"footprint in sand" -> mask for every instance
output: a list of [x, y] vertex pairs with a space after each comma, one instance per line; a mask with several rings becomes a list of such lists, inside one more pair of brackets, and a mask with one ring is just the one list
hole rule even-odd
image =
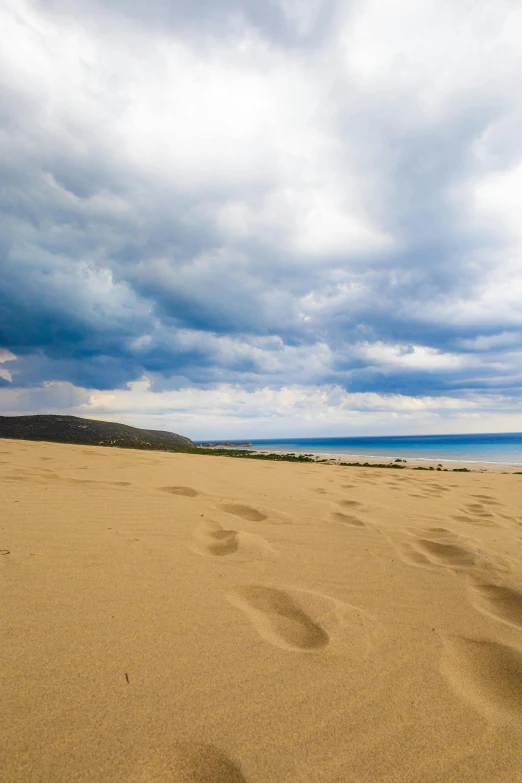
[[[469, 568], [476, 565], [476, 558], [473, 552], [460, 545], [453, 543], [437, 541], [423, 538], [418, 538], [411, 546], [414, 551], [423, 558], [425, 562], [438, 566], [443, 566], [455, 568]], [[422, 559], [417, 559], [417, 562], [422, 562]]]
[[129, 779], [130, 783], [150, 783], [150, 781], [160, 781], [180, 783], [246, 783], [246, 779], [242, 774], [240, 766], [214, 746], [194, 743], [171, 743], [162, 758], [155, 757], [140, 760], [131, 774]]
[[231, 554], [237, 551], [238, 547], [238, 531], [230, 529], [224, 529], [217, 523], [208, 522], [197, 530], [194, 536], [196, 544], [193, 549], [201, 554], [206, 554], [216, 556], [223, 556]]
[[490, 518], [490, 519], [494, 518], [494, 514], [484, 508], [483, 504], [467, 504], [465, 507], [465, 513], [471, 513], [476, 516], [480, 516], [486, 518]]
[[522, 721], [522, 649], [491, 641], [455, 636], [446, 639], [441, 664], [441, 671], [458, 694], [488, 718], [496, 717], [497, 719]]
[[247, 505], [233, 504], [224, 504], [221, 508], [228, 513], [237, 517], [250, 521], [262, 521], [268, 518], [266, 515], [254, 508]]
[[275, 646], [294, 651], [311, 652], [326, 647], [329, 642], [329, 635], [319, 623], [315, 622], [302, 605], [306, 602], [307, 594], [303, 591], [294, 591], [302, 597], [299, 603], [287, 592], [276, 588], [253, 585], [239, 587], [227, 595], [227, 599], [235, 606], [245, 612], [261, 637]]
[[432, 526], [434, 527], [418, 528], [407, 528], [406, 530], [411, 536], [416, 537], [422, 536], [427, 538], [436, 537], [437, 540], [453, 541], [457, 541], [462, 538], [456, 533], [447, 528], [439, 526]]
[[70, 484], [88, 485], [91, 486], [97, 485], [101, 487], [112, 487], [110, 486], [123, 487], [130, 486], [130, 482], [120, 481], [109, 482], [90, 479], [72, 478], [63, 478], [57, 475], [52, 477]]
[[171, 494], [188, 497], [195, 497], [199, 495], [199, 492], [192, 488], [187, 486], [168, 486], [162, 487], [160, 489]]
[[248, 559], [256, 559], [277, 556], [275, 551], [263, 538], [232, 529], [225, 529], [215, 521], [207, 520], [198, 527], [194, 534], [194, 543], [191, 549], [198, 554], [217, 557], [227, 556], [236, 554]]
[[484, 505], [480, 503], [471, 503], [464, 505], [466, 506], [464, 507], [470, 511], [481, 513], [485, 511]]
[[469, 568], [475, 566], [477, 561], [475, 554], [463, 541], [461, 537], [452, 531], [442, 527], [433, 527], [421, 529], [410, 528], [406, 531], [413, 537], [413, 541], [402, 543], [399, 547], [400, 552], [406, 562], [416, 565], [431, 567]]
[[490, 505], [502, 505], [500, 501], [493, 497], [488, 495], [478, 494], [474, 495], [473, 496], [473, 497], [485, 502]]
[[469, 525], [473, 526], [484, 527], [500, 527], [493, 519], [489, 519], [482, 516], [475, 516], [471, 517], [466, 514], [461, 514], [459, 515], [453, 515], [452, 517], [455, 521], [462, 522]]
[[522, 628], [522, 593], [507, 587], [503, 587], [492, 584], [482, 584], [479, 583], [471, 585], [471, 588], [474, 604], [478, 610], [500, 621], [517, 628]]
[[447, 528], [436, 528], [414, 529], [410, 528], [407, 532], [413, 537], [413, 541], [400, 543], [399, 551], [405, 561], [413, 565], [422, 566], [433, 569], [441, 568], [449, 568], [455, 570], [476, 569], [489, 574], [493, 572], [505, 572], [511, 570], [508, 561], [500, 556], [487, 554], [456, 533]]
[[339, 523], [353, 527], [366, 527], [365, 523], [357, 517], [352, 515], [348, 515], [340, 512], [332, 512], [331, 515], [334, 520]]
[[347, 508], [358, 508], [362, 506], [363, 505], [359, 502], [354, 500], [339, 500], [341, 501], [337, 501], [337, 504]]
[[521, 524], [521, 521], [517, 518], [507, 514], [501, 513], [499, 513], [498, 516], [503, 519], [507, 521], [512, 522], [516, 524]]
[[452, 491], [448, 488], [442, 485], [438, 484], [431, 484], [427, 486], [429, 486], [433, 489], [438, 491], [445, 492], [449, 492]]

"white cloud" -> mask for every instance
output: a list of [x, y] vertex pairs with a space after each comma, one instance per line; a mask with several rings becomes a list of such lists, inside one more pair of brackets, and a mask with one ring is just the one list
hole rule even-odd
[[459, 341], [459, 345], [465, 349], [475, 351], [490, 351], [494, 349], [505, 349], [509, 350], [511, 348], [515, 349], [519, 346], [520, 336], [518, 332], [503, 332], [502, 333], [493, 335], [481, 335], [471, 339], [464, 339]]
[[[64, 356], [76, 371], [93, 358], [114, 372], [115, 386], [147, 371], [153, 384], [112, 392], [87, 392], [86, 409], [156, 420], [178, 414], [191, 426], [315, 427], [363, 426], [411, 426], [414, 419], [436, 428], [448, 413], [479, 417], [505, 405], [486, 396], [479, 404], [464, 402], [458, 390], [504, 384], [507, 407], [519, 379], [522, 284], [522, 238], [518, 195], [522, 186], [520, 124], [522, 117], [522, 6], [508, 0], [469, 3], [446, 0], [360, 0], [339, 4], [335, 23], [311, 44], [327, 5], [317, 0], [281, 0], [279, 5], [292, 31], [292, 47], [244, 14], [223, 10], [224, 36], [173, 25], [131, 24], [114, 8], [85, 0], [75, 13], [52, 13], [45, 2], [5, 0], [0, 10], [3, 39], [0, 67], [7, 120], [0, 138], [0, 154], [7, 167], [3, 225], [13, 272], [5, 287], [16, 316], [26, 307], [26, 320], [7, 319], [13, 345], [26, 347], [27, 334], [35, 334], [34, 364], [46, 352], [63, 365], [33, 392], [10, 390], [5, 405], [50, 407], [52, 393], [66, 404], [72, 387], [55, 383], [66, 375]], [[339, 388], [353, 383], [357, 368], [369, 378], [393, 376], [407, 390], [409, 375], [417, 379], [422, 396], [351, 395]], [[219, 389], [168, 390], [168, 384], [210, 386], [219, 381]], [[0, 371], [3, 380], [16, 380], [16, 364]], [[446, 390], [441, 398], [430, 397], [437, 380]], [[141, 14], [141, 7], [122, 4], [125, 11]]]
[[514, 236], [520, 237], [521, 226], [520, 217], [520, 193], [522, 189], [522, 164], [508, 171], [497, 171], [479, 180], [476, 184], [472, 192], [475, 203], [475, 207], [482, 217], [488, 217], [495, 223], [501, 232], [507, 227]]
[[318, 19], [324, 0], [279, 0], [280, 5], [286, 18], [294, 27], [300, 36], [304, 36], [311, 33]]
[[84, 389], [79, 388], [68, 382], [46, 382], [40, 386], [28, 388], [0, 388], [0, 409], [3, 415], [29, 415], [35, 413], [56, 413], [57, 411], [65, 413], [75, 412], [82, 409], [82, 405], [89, 405], [90, 399], [89, 393]]
[[90, 418], [120, 421], [131, 425], [176, 431], [195, 439], [240, 437], [263, 438], [293, 436], [348, 435], [472, 431], [490, 431], [493, 425], [499, 431], [522, 430], [522, 417], [517, 400], [495, 395], [469, 395], [465, 398], [443, 397], [410, 397], [398, 394], [350, 393], [337, 386], [291, 386], [279, 388], [260, 388], [250, 392], [234, 385], [222, 385], [209, 389], [185, 388], [154, 393], [149, 379], [144, 378], [128, 385], [127, 389], [102, 392], [75, 388], [68, 384], [47, 384], [40, 389], [24, 390], [0, 389], [0, 406], [9, 413], [53, 412], [57, 410]]
[[519, 44], [519, 34], [522, 27], [522, 10], [519, 4], [506, 0], [473, 4], [451, 0], [396, 0], [392, 3], [383, 3], [378, 0], [365, 0], [356, 6], [356, 11], [348, 21], [342, 36], [346, 66], [366, 89], [378, 93], [388, 86], [391, 96], [402, 98], [401, 105], [405, 112], [397, 112], [397, 122], [430, 121], [454, 107], [455, 101], [469, 101], [475, 93], [501, 97], [512, 90], [522, 63], [522, 55]]
[[[9, 351], [4, 349], [0, 348], [0, 365], [4, 364], [4, 363], [16, 360], [16, 356]], [[12, 375], [10, 371], [6, 368], [0, 367], [0, 378], [1, 378], [11, 383], [12, 381]]]
[[373, 362], [380, 365], [427, 371], [446, 370], [444, 371], [457, 370], [466, 362], [466, 358], [452, 353], [446, 353], [436, 349], [420, 345], [385, 344], [381, 342], [371, 343], [363, 343], [358, 346], [358, 353]]
[[395, 247], [393, 237], [377, 227], [365, 213], [361, 205], [354, 199], [351, 205], [346, 202], [346, 196], [318, 184], [314, 186], [304, 184], [298, 188], [295, 183], [271, 193], [260, 206], [250, 205], [246, 202], [234, 201], [228, 202], [218, 209], [215, 220], [227, 239], [256, 239], [264, 244], [278, 244], [294, 254], [299, 254], [303, 259], [342, 257], [383, 253]]
[[[339, 155], [344, 156], [344, 145], [329, 126], [329, 113], [320, 111], [326, 82], [334, 80], [334, 72], [322, 63], [302, 56], [290, 59], [244, 28], [232, 45], [214, 43], [208, 52], [195, 43], [166, 36], [136, 39], [135, 35], [118, 36], [118, 47], [66, 17], [55, 17], [52, 25], [27, 2], [21, 2], [13, 14], [11, 2], [1, 18], [7, 45], [3, 53], [3, 67], [37, 115], [26, 143], [36, 145], [41, 125], [52, 123], [52, 136], [80, 154], [86, 136], [112, 157], [112, 164], [175, 191], [195, 195], [203, 189], [220, 196], [214, 207], [216, 223], [232, 238], [257, 237], [268, 232], [289, 249], [311, 255], [380, 251], [392, 245], [390, 234], [375, 222], [370, 201], [359, 185], [361, 174], [354, 165], [343, 163], [344, 172], [339, 182]], [[122, 198], [102, 192], [81, 203], [85, 213], [105, 209], [117, 217], [130, 208]], [[45, 177], [58, 205], [65, 200], [72, 209], [78, 207], [74, 195], [63, 190], [49, 172]], [[288, 3], [287, 13], [300, 18], [306, 12], [302, 3]], [[253, 194], [247, 201], [230, 199], [239, 188]], [[259, 210], [259, 187], [266, 191]]]

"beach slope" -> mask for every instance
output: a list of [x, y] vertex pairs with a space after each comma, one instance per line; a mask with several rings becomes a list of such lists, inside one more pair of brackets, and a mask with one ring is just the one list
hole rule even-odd
[[515, 783], [522, 768], [522, 476], [484, 473], [436, 473], [243, 460], [193, 454], [149, 452], [2, 439], [0, 443], [1, 515], [0, 527], [2, 743], [1, 778], [12, 783], [119, 781], [186, 783]]

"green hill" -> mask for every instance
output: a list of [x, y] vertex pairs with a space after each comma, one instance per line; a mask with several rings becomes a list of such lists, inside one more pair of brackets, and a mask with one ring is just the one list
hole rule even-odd
[[195, 445], [192, 440], [172, 432], [141, 429], [114, 422], [100, 421], [73, 416], [51, 415], [33, 415], [29, 416], [0, 416], [0, 437], [6, 438], [88, 445], [97, 445], [152, 450], [175, 451], [184, 451], [194, 449]]

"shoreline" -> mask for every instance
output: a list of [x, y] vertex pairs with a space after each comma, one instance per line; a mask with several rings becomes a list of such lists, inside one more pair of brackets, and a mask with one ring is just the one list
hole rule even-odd
[[467, 472], [480, 472], [522, 474], [522, 463], [492, 462], [464, 460], [441, 459], [418, 457], [412, 458], [375, 456], [346, 454], [342, 455], [330, 452], [298, 452], [261, 450], [243, 447], [231, 448], [197, 446], [193, 449], [185, 449], [139, 448], [130, 446], [102, 444], [78, 444], [44, 440], [30, 440], [6, 438], [1, 437], [2, 442], [6, 444], [52, 444], [60, 446], [81, 446], [89, 448], [156, 454], [193, 454], [222, 456], [248, 460], [272, 458], [276, 461], [285, 461], [304, 464], [317, 463], [353, 467], [373, 467], [418, 470], [430, 470], [448, 472], [456, 471]]
[[[471, 472], [508, 472], [516, 474], [522, 471], [522, 463], [504, 463], [462, 460], [424, 458], [420, 457], [412, 458], [359, 455], [352, 454], [342, 455], [327, 452], [309, 452], [302, 454], [297, 452], [269, 451], [252, 449], [247, 452], [252, 453], [271, 455], [277, 455], [283, 457], [294, 454], [298, 456], [308, 456], [313, 462], [319, 462], [323, 459], [327, 459], [329, 464], [337, 464], [357, 461], [361, 467], [365, 463], [376, 466], [386, 463], [405, 469], [415, 469], [419, 467], [436, 470], [438, 466], [442, 464], [442, 471], [450, 472], [454, 470], [461, 471], [466, 468]], [[452, 466], [446, 468], [446, 464]]]
[[193, 449], [183, 449], [141, 448], [121, 445], [68, 443], [48, 440], [25, 440], [21, 438], [0, 438], [4, 444], [40, 444], [47, 443], [59, 446], [81, 446], [89, 448], [156, 454], [195, 454], [228, 457], [239, 459], [272, 459], [276, 461], [306, 464], [314, 463], [352, 467], [373, 467], [416, 470], [432, 470], [441, 472], [500, 473], [522, 474], [522, 462], [488, 462], [476, 460], [459, 460], [422, 457], [371, 456], [364, 454], [341, 454], [330, 452], [312, 452], [272, 451], [268, 449], [262, 449], [234, 447], [224, 448], [219, 446], [203, 447], [198, 445]]

